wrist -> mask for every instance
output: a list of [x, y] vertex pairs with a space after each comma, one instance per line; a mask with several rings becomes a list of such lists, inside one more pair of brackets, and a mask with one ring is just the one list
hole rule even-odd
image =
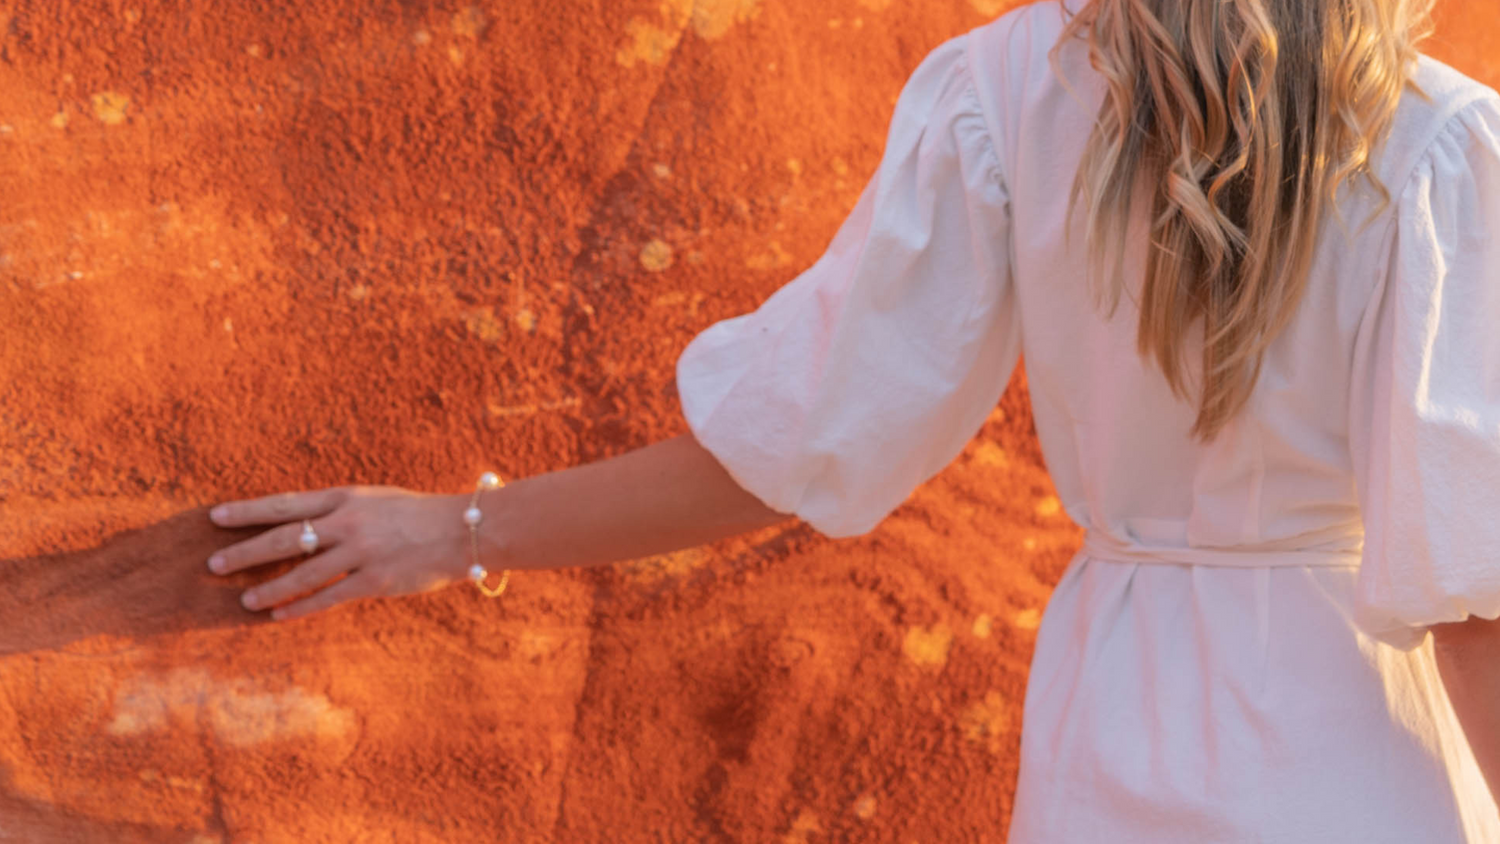
[[464, 494], [440, 494], [437, 517], [443, 526], [441, 537], [443, 559], [448, 561], [444, 568], [444, 574], [453, 581], [467, 580], [472, 559], [471, 544], [468, 527], [464, 521], [463, 515], [468, 505], [469, 496]]
[[462, 516], [473, 500], [472, 493], [457, 496], [455, 520], [461, 532], [463, 572], [466, 578], [471, 567], [476, 563], [490, 572], [492, 581], [503, 571], [514, 568], [511, 539], [514, 535], [514, 501], [520, 480], [494, 488], [481, 490], [476, 503], [482, 518], [472, 533]]

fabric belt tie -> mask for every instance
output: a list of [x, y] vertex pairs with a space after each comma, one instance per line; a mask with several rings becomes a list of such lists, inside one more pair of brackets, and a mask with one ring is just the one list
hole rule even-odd
[[1223, 567], [1258, 568], [1321, 566], [1326, 567], [1356, 567], [1361, 561], [1361, 549], [1277, 549], [1273, 547], [1211, 548], [1175, 546], [1151, 546], [1123, 543], [1114, 537], [1089, 529], [1079, 552], [1091, 558], [1110, 562], [1172, 564]]

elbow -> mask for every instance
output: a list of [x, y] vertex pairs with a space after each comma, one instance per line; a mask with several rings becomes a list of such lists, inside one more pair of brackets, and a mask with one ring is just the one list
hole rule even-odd
[[1481, 655], [1488, 657], [1500, 656], [1500, 619], [1489, 619], [1472, 615], [1462, 621], [1436, 624], [1429, 627], [1437, 651], [1447, 654], [1462, 656]]

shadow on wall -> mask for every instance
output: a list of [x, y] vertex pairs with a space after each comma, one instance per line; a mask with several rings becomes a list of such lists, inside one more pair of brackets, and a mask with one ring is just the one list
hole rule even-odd
[[145, 844], [182, 839], [184, 833], [178, 829], [117, 822], [105, 824], [68, 814], [47, 803], [12, 797], [9, 772], [0, 763], [0, 818], [4, 818], [4, 826], [0, 828], [0, 844], [37, 844], [41, 842], [83, 842], [106, 841], [116, 844]]
[[20, 652], [60, 648], [78, 640], [104, 635], [137, 639], [192, 630], [270, 623], [268, 614], [247, 612], [238, 604], [241, 591], [293, 566], [292, 560], [226, 576], [213, 575], [204, 564], [211, 552], [257, 534], [264, 526], [227, 531], [209, 522], [206, 506], [186, 511], [151, 526], [118, 534], [95, 548], [49, 556], [35, 556], [0, 560], [4, 586], [0, 591], [0, 656]]
[[[300, 560], [286, 560], [223, 576], [210, 573], [205, 563], [210, 553], [268, 530], [266, 524], [230, 530], [212, 524], [206, 506], [185, 511], [148, 527], [118, 533], [92, 548], [51, 555], [0, 559], [0, 655], [60, 649], [78, 641], [101, 636], [118, 637], [122, 649], [138, 648], [140, 640], [195, 630], [257, 626], [273, 623], [266, 612], [248, 612], [239, 603], [241, 592], [292, 569]], [[701, 588], [766, 560], [784, 558], [802, 543], [819, 540], [810, 526], [796, 520], [762, 532], [713, 565], [699, 565], [686, 572], [663, 570], [665, 554], [628, 562], [615, 576], [600, 577], [593, 585], [594, 599], [621, 612], [660, 600], [685, 588]]]

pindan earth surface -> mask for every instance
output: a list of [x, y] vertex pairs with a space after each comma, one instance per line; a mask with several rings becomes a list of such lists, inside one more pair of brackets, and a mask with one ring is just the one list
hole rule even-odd
[[[700, 549], [608, 566], [518, 575], [496, 602], [468, 588], [350, 605], [299, 622], [263, 623], [237, 607], [236, 594], [264, 572], [217, 580], [202, 565], [209, 551], [255, 533], [214, 528], [205, 511], [214, 501], [359, 482], [459, 493], [489, 467], [512, 479], [600, 459], [685, 431], [672, 382], [676, 355], [698, 329], [751, 308], [819, 256], [878, 162], [895, 93], [928, 49], [1007, 10], [1011, 0], [629, 0], [607, 3], [578, 0], [312, 0], [258, 4], [181, 0], [0, 0], [0, 842], [1001, 842], [1009, 815], [1027, 663], [1042, 607], [1081, 535], [1060, 510], [1035, 442], [1022, 371], [965, 453], [869, 535], [834, 542], [795, 522]], [[1440, 0], [1440, 34], [1427, 51], [1492, 84], [1500, 83], [1500, 7], [1491, 0]]]

